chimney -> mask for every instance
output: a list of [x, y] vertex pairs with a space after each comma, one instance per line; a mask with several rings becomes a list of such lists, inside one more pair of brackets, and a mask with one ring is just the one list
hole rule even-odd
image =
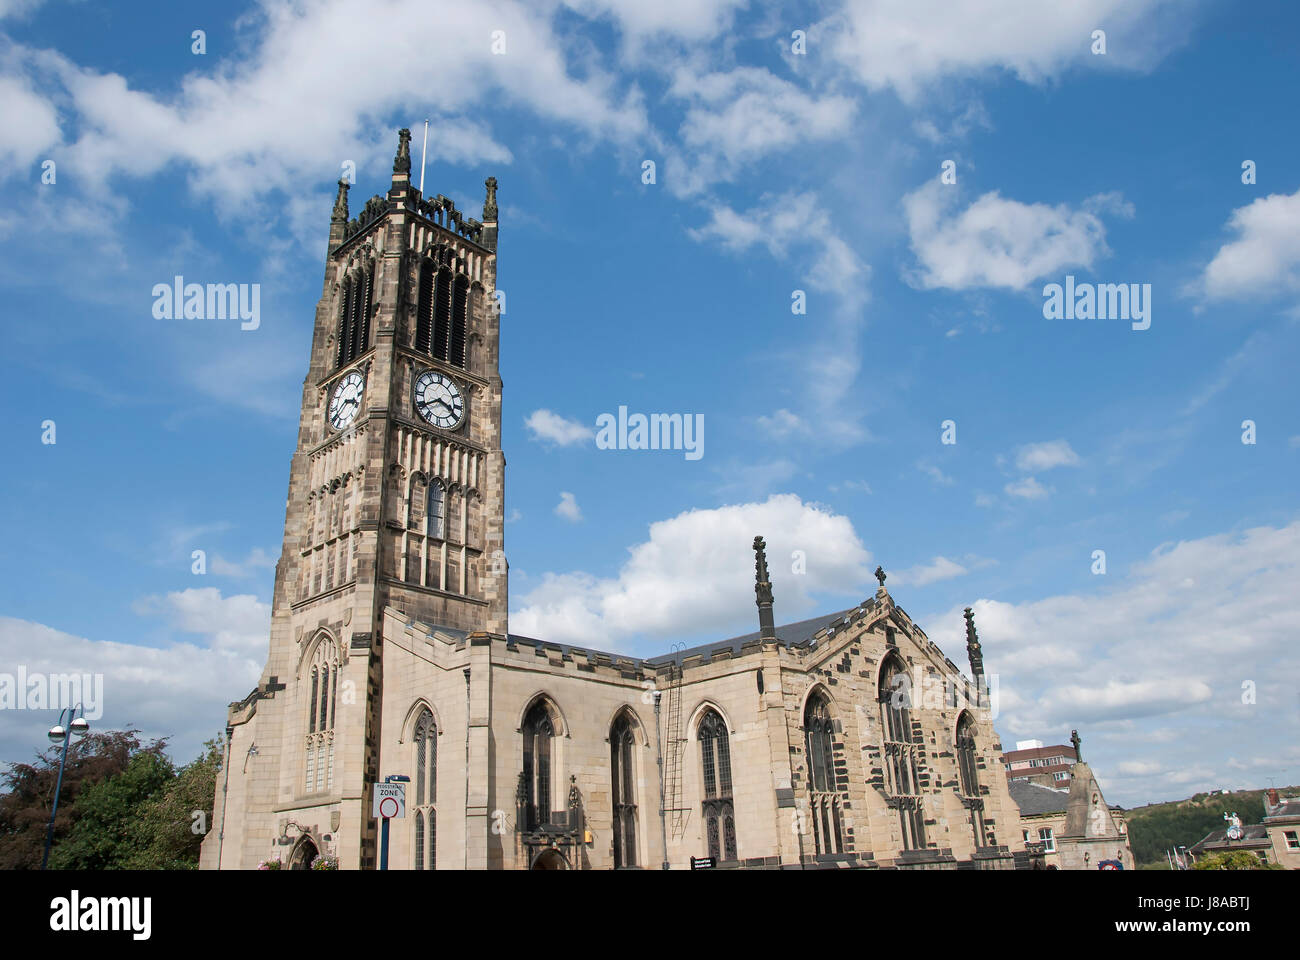
[[765, 542], [761, 536], [755, 536], [753, 546], [756, 556], [756, 601], [759, 611], [760, 641], [776, 640], [773, 617], [773, 594], [768, 572], [765, 554]]
[[1265, 805], [1266, 811], [1266, 815], [1270, 815], [1272, 811], [1280, 806], [1280, 800], [1278, 792], [1275, 788], [1270, 788], [1267, 792]]

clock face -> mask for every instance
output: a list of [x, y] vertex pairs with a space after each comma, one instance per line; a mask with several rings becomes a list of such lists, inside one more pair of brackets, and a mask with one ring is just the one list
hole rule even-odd
[[349, 425], [355, 418], [360, 408], [364, 387], [364, 379], [361, 373], [354, 371], [349, 373], [339, 382], [334, 391], [328, 409], [328, 421], [335, 430], [340, 430]]
[[415, 407], [422, 417], [432, 425], [449, 430], [459, 426], [464, 418], [464, 400], [458, 387], [452, 380], [433, 370], [427, 370], [418, 377], [414, 385], [413, 396]]

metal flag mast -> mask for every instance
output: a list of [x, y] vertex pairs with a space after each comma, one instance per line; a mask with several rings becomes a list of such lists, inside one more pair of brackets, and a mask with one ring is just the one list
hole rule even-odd
[[425, 155], [427, 151], [427, 138], [429, 121], [426, 117], [424, 124], [424, 131], [421, 156], [421, 168], [419, 188], [422, 197], [423, 195], [423, 190], [425, 166]]

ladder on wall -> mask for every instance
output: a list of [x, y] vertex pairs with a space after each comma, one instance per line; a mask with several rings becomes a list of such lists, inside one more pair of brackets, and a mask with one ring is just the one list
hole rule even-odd
[[[687, 811], [682, 802], [682, 768], [685, 744], [682, 726], [682, 664], [675, 658], [669, 668], [667, 698], [665, 742], [665, 770], [664, 805], [673, 838], [678, 838], [682, 835]], [[678, 654], [685, 645], [675, 643], [673, 653]]]

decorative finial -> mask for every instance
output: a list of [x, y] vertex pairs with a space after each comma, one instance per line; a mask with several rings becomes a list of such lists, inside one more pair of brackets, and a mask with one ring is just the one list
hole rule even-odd
[[409, 175], [411, 168], [410, 149], [409, 151], [411, 134], [409, 129], [403, 127], [399, 132], [399, 147], [394, 161], [393, 170], [394, 174], [405, 174]]
[[351, 186], [345, 178], [338, 181], [338, 190], [332, 216], [332, 220], [338, 222], [346, 222], [348, 219], [348, 192]]
[[497, 220], [498, 216], [498, 209], [496, 197], [497, 185], [497, 178], [490, 176], [485, 180], [485, 184], [487, 192], [483, 210], [483, 220], [486, 222], [492, 222]]
[[1081, 741], [1077, 729], [1072, 731], [1071, 737], [1070, 739], [1076, 754], [1076, 762], [1082, 762], [1081, 749], [1080, 750]]
[[756, 556], [755, 568], [756, 572], [756, 603], [759, 609], [760, 629], [760, 639], [769, 640], [776, 640], [773, 616], [773, 596], [772, 585], [770, 581], [765, 553], [765, 540], [760, 536], [755, 536], [753, 546]]
[[975, 627], [973, 609], [968, 607], [963, 611], [966, 622], [967, 644], [967, 650], [973, 677], [978, 681], [983, 674], [982, 652]]
[[874, 575], [879, 582], [881, 588], [884, 588], [886, 577], [886, 575], [881, 566], [878, 566], [874, 574]]

